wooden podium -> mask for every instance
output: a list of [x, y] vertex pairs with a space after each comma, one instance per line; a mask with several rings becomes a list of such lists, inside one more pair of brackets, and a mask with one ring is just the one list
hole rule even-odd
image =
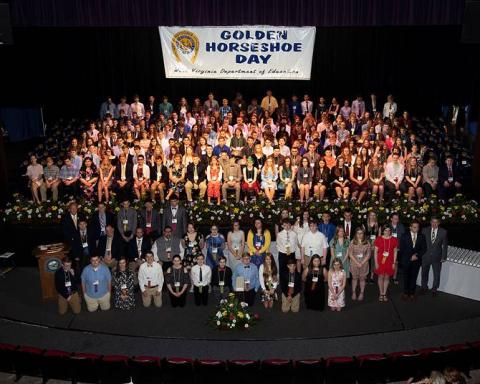
[[38, 261], [38, 265], [42, 292], [42, 299], [53, 299], [58, 297], [56, 292], [54, 278], [55, 271], [62, 266], [62, 258], [68, 254], [68, 247], [62, 243], [55, 243], [57, 244], [42, 245], [35, 248], [34, 254]]

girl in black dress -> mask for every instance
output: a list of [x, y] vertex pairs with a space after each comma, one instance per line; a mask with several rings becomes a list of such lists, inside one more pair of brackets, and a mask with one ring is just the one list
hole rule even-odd
[[312, 310], [323, 311], [325, 304], [325, 283], [324, 272], [325, 266], [322, 266], [320, 255], [313, 255], [307, 268], [303, 271], [302, 278], [305, 283], [304, 286], [304, 296], [306, 308]]
[[182, 261], [179, 255], [175, 255], [172, 260], [173, 264], [166, 272], [165, 281], [170, 298], [172, 307], [184, 307], [186, 303], [186, 299], [188, 291], [188, 287], [190, 283], [190, 277], [188, 272], [186, 268], [182, 266]]

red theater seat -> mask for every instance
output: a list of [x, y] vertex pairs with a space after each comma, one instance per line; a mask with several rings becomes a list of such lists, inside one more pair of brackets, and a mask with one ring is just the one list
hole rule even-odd
[[133, 384], [156, 384], [161, 382], [162, 380], [161, 360], [159, 357], [145, 356], [135, 356], [129, 362], [132, 378]]
[[13, 373], [15, 372], [14, 362], [15, 358], [15, 352], [18, 347], [12, 344], [0, 343], [0, 372]]
[[412, 377], [419, 378], [422, 374], [423, 368], [421, 368], [422, 360], [421, 356], [418, 352], [412, 351], [402, 351], [388, 354], [389, 364], [389, 375], [390, 381], [405, 381]]
[[99, 372], [100, 380], [102, 384], [106, 384], [129, 383], [131, 379], [129, 363], [129, 357], [121, 355], [107, 355], [99, 360]]
[[325, 373], [325, 361], [322, 359], [302, 359], [300, 360], [296, 360], [294, 365], [296, 382], [315, 383], [313, 382], [321, 383], [324, 381]]
[[358, 384], [382, 383], [386, 382], [388, 375], [389, 361], [385, 355], [381, 354], [368, 354], [366, 355], [362, 355], [357, 357], [358, 371], [357, 376]]
[[57, 350], [46, 350], [43, 356], [42, 368], [44, 381], [51, 379], [62, 380], [66, 381], [71, 379], [71, 375], [68, 364], [68, 360], [71, 354], [71, 353], [63, 351]]
[[342, 356], [343, 357], [331, 357], [326, 359], [326, 383], [355, 383], [356, 363], [354, 358]]
[[163, 364], [163, 379], [165, 383], [194, 383], [193, 364], [193, 360], [188, 358], [176, 357], [166, 358]]
[[99, 379], [99, 375], [98, 366], [101, 355], [86, 353], [74, 353], [69, 359], [70, 371], [72, 375], [72, 382], [76, 383], [79, 381], [83, 383], [98, 383]]
[[33, 347], [25, 346], [20, 346], [15, 352], [14, 359], [14, 363], [17, 380], [23, 375], [34, 376], [42, 376], [42, 359], [44, 351], [43, 349]]

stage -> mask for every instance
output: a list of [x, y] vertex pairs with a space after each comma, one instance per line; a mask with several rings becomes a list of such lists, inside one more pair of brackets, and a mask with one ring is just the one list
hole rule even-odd
[[17, 268], [0, 281], [0, 316], [2, 324], [0, 328], [0, 339], [4, 342], [67, 350], [112, 354], [174, 356], [205, 358], [266, 358], [277, 357], [302, 358], [387, 352], [450, 344], [480, 338], [480, 302], [442, 293], [437, 297], [421, 296], [416, 303], [407, 303], [400, 300], [401, 288], [393, 285], [389, 303], [379, 303], [375, 284], [367, 286], [365, 302], [352, 302], [347, 295], [347, 307], [340, 313], [306, 311], [303, 306], [298, 314], [282, 314], [278, 305], [271, 311], [264, 310], [258, 297], [252, 312], [260, 314], [261, 322], [247, 331], [218, 331], [205, 324], [215, 310], [215, 303], [211, 300], [208, 307], [194, 307], [191, 294], [184, 309], [172, 309], [165, 294], [163, 308], [143, 308], [139, 297], [135, 311], [124, 312], [113, 310], [89, 314], [83, 307], [79, 315], [68, 314], [64, 316], [57, 315], [57, 301], [41, 301], [38, 271], [34, 268]]

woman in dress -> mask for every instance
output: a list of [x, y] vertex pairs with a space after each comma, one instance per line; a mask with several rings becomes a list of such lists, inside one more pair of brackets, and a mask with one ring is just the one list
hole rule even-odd
[[309, 161], [305, 156], [301, 161], [301, 165], [298, 169], [297, 174], [297, 182], [299, 190], [300, 199], [300, 203], [304, 203], [308, 201], [310, 196], [310, 191], [312, 187], [314, 173], [313, 168], [309, 166]]
[[197, 231], [193, 223], [187, 223], [187, 232], [181, 241], [182, 248], [184, 249], [183, 266], [189, 270], [190, 270], [192, 266], [196, 264], [196, 258], [202, 251], [204, 244], [203, 235], [198, 232]]
[[241, 261], [242, 255], [244, 254], [245, 242], [245, 236], [244, 231], [240, 229], [240, 225], [239, 221], [234, 221], [232, 230], [228, 232], [227, 237], [228, 264], [234, 271], [236, 267]]
[[280, 182], [278, 188], [285, 191], [284, 198], [287, 199], [291, 199], [293, 191], [294, 184], [293, 180], [295, 180], [295, 171], [292, 166], [292, 162], [290, 157], [286, 157], [283, 164], [279, 166], [279, 174]]
[[279, 282], [279, 276], [277, 267], [274, 259], [271, 253], [266, 253], [264, 261], [259, 268], [259, 279], [262, 292], [261, 300], [265, 308], [269, 309], [273, 308], [274, 301], [278, 301], [278, 296], [276, 290], [278, 286]]
[[[352, 276], [352, 300], [357, 300], [362, 301], [364, 298], [364, 292], [369, 269], [369, 261], [371, 257], [371, 247], [369, 242], [365, 235], [365, 232], [363, 228], [357, 228], [354, 237], [351, 242], [348, 249], [348, 257], [350, 261], [350, 272]], [[358, 282], [360, 287], [360, 292], [357, 298], [357, 290]]]
[[358, 156], [355, 158], [355, 162], [350, 168], [350, 182], [352, 195], [352, 199], [357, 199], [358, 203], [361, 203], [365, 196], [368, 190], [368, 165], [364, 165], [362, 158]]
[[373, 196], [379, 196], [379, 201], [383, 201], [384, 193], [384, 183], [385, 173], [384, 168], [377, 156], [373, 156], [368, 168], [369, 186]]
[[182, 156], [177, 153], [174, 158], [172, 164], [169, 169], [169, 190], [165, 200], [169, 200], [172, 194], [175, 193], [178, 198], [180, 194], [184, 189], [186, 169], [182, 164]]
[[98, 179], [98, 174], [97, 169], [95, 165], [90, 157], [85, 157], [83, 164], [80, 170], [80, 187], [83, 192], [85, 199], [90, 201], [94, 199], [95, 195], [95, 187], [97, 183]]
[[332, 311], [340, 311], [345, 305], [345, 295], [346, 277], [343, 268], [341, 260], [337, 258], [333, 260], [332, 267], [328, 273], [328, 305]]
[[186, 299], [188, 291], [188, 287], [190, 283], [190, 276], [187, 268], [182, 266], [182, 261], [179, 255], [175, 255], [172, 260], [172, 266], [166, 270], [165, 282], [169, 294], [172, 307], [184, 307], [186, 303]]
[[374, 247], [374, 243], [377, 237], [380, 236], [380, 226], [378, 222], [377, 214], [373, 211], [369, 211], [366, 223], [363, 227], [365, 234], [366, 238], [370, 244], [370, 251], [371, 253], [369, 259], [369, 267], [370, 273], [369, 284], [373, 283], [374, 272], [375, 268]]
[[274, 198], [275, 192], [277, 188], [277, 182], [278, 174], [273, 161], [273, 157], [268, 157], [264, 166], [261, 172], [261, 186], [268, 200], [272, 204], [274, 204]]
[[327, 166], [325, 159], [321, 158], [318, 163], [318, 167], [315, 171], [315, 178], [314, 193], [318, 200], [321, 201], [324, 199], [330, 180], [330, 170]]
[[254, 223], [254, 230], [249, 230], [247, 237], [247, 243], [249, 251], [251, 258], [251, 262], [258, 267], [263, 263], [265, 255], [269, 251], [270, 247], [271, 239], [270, 231], [268, 229], [264, 229], [261, 219], [257, 218]]
[[211, 199], [216, 197], [217, 201], [217, 205], [220, 205], [221, 201], [221, 195], [220, 191], [222, 182], [223, 171], [216, 156], [213, 156], [210, 161], [210, 165], [208, 166], [206, 171], [208, 184], [207, 187], [207, 194], [208, 204], [211, 204]]
[[345, 231], [343, 225], [337, 226], [335, 234], [329, 245], [330, 249], [330, 258], [329, 269], [333, 268], [333, 261], [338, 258], [341, 262], [347, 278], [349, 277], [349, 261], [348, 254], [349, 240], [346, 236]]
[[211, 233], [205, 237], [205, 244], [207, 248], [207, 252], [206, 263], [212, 270], [216, 268], [218, 263], [219, 258], [224, 256], [225, 240], [224, 236], [220, 232], [219, 234], [218, 226], [214, 225], [211, 228]]
[[321, 257], [318, 254], [313, 255], [307, 268], [305, 268], [302, 274], [302, 280], [305, 282], [304, 287], [304, 296], [306, 308], [313, 310], [322, 311], [325, 306], [325, 266], [322, 267]]
[[392, 229], [389, 225], [385, 225], [383, 229], [383, 235], [378, 237], [377, 238], [374, 243], [375, 273], [378, 277], [379, 297], [379, 301], [383, 302], [388, 301], [387, 292], [390, 280], [390, 277], [394, 275], [394, 270], [396, 263], [398, 247], [398, 239], [392, 236]]
[[108, 156], [104, 155], [100, 164], [99, 174], [98, 193], [98, 201], [101, 203], [103, 195], [105, 196], [105, 201], [108, 205], [110, 192], [109, 190], [111, 186], [112, 182], [112, 177], [114, 169]]
[[134, 289], [134, 277], [133, 273], [127, 267], [127, 261], [125, 258], [121, 258], [118, 263], [116, 271], [113, 275], [113, 284], [114, 302], [114, 306], [116, 309], [127, 310], [133, 309], [135, 306]]
[[259, 170], [254, 166], [254, 162], [252, 157], [248, 157], [247, 162], [247, 166], [243, 168], [243, 173], [242, 190], [244, 191], [245, 201], [246, 203], [251, 195], [255, 199], [260, 190], [258, 180], [258, 176]]
[[416, 195], [419, 203], [423, 196], [422, 181], [422, 168], [418, 165], [416, 157], [410, 157], [407, 162], [407, 165], [405, 171], [405, 183], [407, 188], [409, 201], [413, 203]]
[[331, 172], [333, 181], [332, 184], [335, 190], [338, 199], [348, 199], [350, 191], [349, 174], [349, 169], [345, 166], [343, 157], [339, 157], [337, 160], [337, 165], [333, 168]]

